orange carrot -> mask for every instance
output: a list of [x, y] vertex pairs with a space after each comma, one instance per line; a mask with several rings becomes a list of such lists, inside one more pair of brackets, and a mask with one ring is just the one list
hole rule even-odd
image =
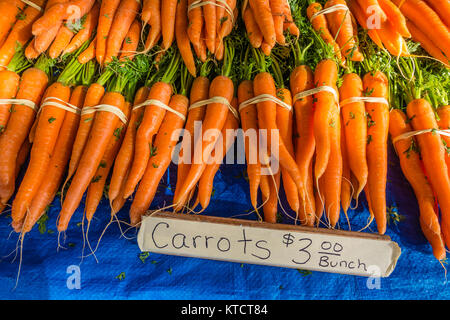
[[341, 194], [341, 205], [344, 212], [346, 215], [350, 206], [352, 197], [352, 188], [353, 188], [351, 180], [351, 172], [349, 164], [349, 154], [348, 149], [346, 143], [346, 136], [344, 128], [345, 124], [343, 124], [341, 119], [341, 143], [342, 165], [342, 171]]
[[[75, 138], [76, 132], [80, 118], [78, 114], [69, 112], [65, 115], [64, 120], [55, 145], [48, 168], [45, 179], [43, 179], [39, 187], [39, 194], [33, 198], [30, 207], [23, 224], [22, 232], [25, 233], [29, 232], [39, 219], [53, 200], [60, 185], [69, 159], [71, 149]], [[73, 91], [69, 103], [78, 107], [82, 106], [86, 94], [87, 88], [83, 86], [77, 86]], [[16, 232], [21, 231], [16, 228]]]
[[[383, 103], [366, 102], [365, 105], [367, 117], [367, 145], [366, 149], [368, 170], [368, 175], [367, 184], [369, 191], [369, 204], [374, 215], [379, 233], [384, 234], [386, 230], [386, 194], [387, 172], [387, 144], [389, 124], [389, 106]], [[381, 71], [367, 73], [363, 79], [363, 86], [365, 93], [371, 97], [381, 97], [388, 100], [388, 79]]]
[[[27, 106], [20, 105], [16, 105], [13, 112], [10, 116], [7, 127], [0, 137], [0, 148], [2, 156], [0, 158], [0, 202], [5, 204], [14, 192], [15, 182], [16, 161], [17, 155], [27, 136], [35, 118], [36, 112]], [[35, 68], [29, 68], [22, 74], [18, 92], [15, 99], [26, 99], [38, 104], [47, 86], [48, 80], [46, 73], [39, 69]]]
[[106, 44], [108, 37], [108, 35], [112, 25], [114, 17], [120, 2], [120, 0], [109, 0], [105, 1], [102, 1], [99, 14], [97, 30], [96, 47], [96, 56], [97, 62], [101, 65], [103, 65], [104, 60], [106, 53]]
[[[121, 147], [115, 160], [115, 162], [109, 188], [108, 196], [111, 201], [117, 199], [125, 183], [132, 161], [133, 161], [136, 133], [143, 116], [144, 108], [139, 108], [132, 111], [131, 116]], [[144, 102], [149, 94], [149, 88], [143, 86], [136, 93], [134, 102], [134, 106], [138, 105]]]
[[[156, 154], [150, 158], [146, 170], [137, 190], [132, 204], [130, 210], [130, 221], [133, 226], [140, 222], [142, 216], [151, 204], [156, 193], [157, 188], [162, 177], [166, 171], [171, 161], [172, 152], [178, 141], [179, 135], [184, 124], [184, 119], [172, 112], [167, 112], [161, 125], [157, 135], [156, 134], [154, 145], [156, 149]], [[186, 115], [189, 104], [189, 100], [185, 95], [178, 94], [173, 96], [170, 101], [169, 106], [181, 114]]]
[[426, 0], [426, 2], [430, 7], [434, 9], [435, 12], [439, 15], [441, 19], [446, 25], [446, 26], [450, 28], [450, 2], [447, 0]]
[[388, 0], [378, 0], [378, 2], [381, 8], [385, 13], [387, 17], [388, 20], [391, 21], [395, 28], [402, 36], [406, 38], [410, 38], [412, 36], [411, 35], [406, 24], [406, 20], [404, 15], [402, 14], [400, 10], [392, 1]]
[[176, 11], [175, 28], [177, 46], [179, 50], [185, 64], [188, 70], [192, 76], [196, 77], [196, 66], [189, 39], [187, 32], [188, 27], [187, 14], [187, 0], [179, 0]]
[[[25, 215], [31, 204], [32, 200], [39, 190], [39, 186], [44, 179], [46, 172], [45, 168], [47, 168], [57, 140], [58, 134], [63, 123], [66, 112], [64, 109], [51, 105], [44, 106], [39, 114], [35, 137], [30, 155], [30, 162], [25, 175], [21, 183], [12, 205], [12, 216], [13, 222], [18, 223], [24, 219]], [[46, 94], [48, 101], [54, 101], [60, 103], [60, 101], [69, 101], [71, 91], [69, 87], [64, 85], [60, 82], [56, 82], [49, 87]]]
[[46, 51], [50, 46], [55, 39], [62, 25], [62, 23], [60, 23], [53, 26], [46, 32], [44, 32], [35, 37], [34, 42], [34, 48], [38, 53], [42, 53]]
[[60, 56], [65, 49], [69, 44], [74, 35], [74, 33], [67, 27], [63, 25], [59, 29], [57, 34], [54, 40], [50, 46], [48, 51], [50, 58], [54, 59]]
[[[197, 8], [193, 8], [187, 13], [188, 15], [188, 21], [189, 21], [187, 29], [188, 36], [193, 45], [193, 46], [199, 48], [200, 44], [201, 35], [204, 23], [204, 20], [202, 16], [202, 8], [200, 7], [195, 7]], [[188, 8], [190, 7], [195, 0], [188, 0]]]
[[161, 36], [161, 30], [162, 26], [161, 17], [161, 0], [149, 0], [149, 5], [151, 9], [151, 16], [149, 21], [150, 29], [145, 44], [145, 50], [148, 51], [156, 45], [159, 40]]
[[175, 20], [178, 0], [166, 0], [161, 2], [161, 15], [162, 25], [161, 23], [162, 41], [163, 45], [162, 46], [164, 50], [168, 50], [172, 44], [175, 33]]
[[139, 44], [141, 32], [141, 26], [137, 19], [132, 24], [124, 40], [121, 51], [120, 58], [122, 60], [126, 58], [134, 59], [133, 58], [136, 53], [136, 50]]
[[[62, 232], [66, 230], [73, 214], [77, 208], [85, 191], [94, 177], [96, 171], [100, 164], [103, 155], [110, 139], [112, 137], [117, 124], [121, 120], [114, 114], [107, 111], [99, 111], [95, 118], [90, 135], [82, 156], [63, 203], [58, 223], [58, 231]], [[107, 92], [103, 97], [101, 103], [114, 106], [124, 112], [125, 100], [123, 96], [117, 92]]]
[[122, 0], [117, 10], [110, 29], [106, 45], [106, 53], [104, 63], [108, 63], [111, 62], [113, 57], [117, 57], [119, 53], [122, 44], [137, 14], [140, 9], [140, 2], [135, 0]]
[[[16, 73], [8, 70], [0, 71], [0, 99], [13, 99], [16, 95], [19, 86], [20, 76]], [[11, 108], [11, 104], [0, 104], [0, 136], [6, 128], [8, 121], [13, 110]]]
[[84, 64], [92, 60], [96, 57], [96, 47], [97, 41], [96, 43], [96, 38], [94, 38], [86, 49], [79, 55], [77, 59], [80, 64]]
[[259, 48], [261, 45], [263, 40], [263, 36], [256, 21], [252, 11], [250, 7], [247, 6], [247, 7], [244, 12], [243, 17], [247, 33], [247, 35], [251, 44], [254, 48]]
[[274, 22], [271, 11], [270, 4], [269, 0], [249, 0], [249, 4], [252, 10], [255, 17], [257, 17], [256, 21], [263, 36], [266, 43], [272, 48], [275, 44], [276, 40], [276, 36]]
[[210, 4], [206, 4], [202, 7], [203, 15], [205, 23], [204, 30], [205, 28], [205, 40], [206, 46], [211, 53], [211, 54], [215, 54], [216, 40], [216, 6], [212, 4], [213, 3], [217, 2], [215, 0], [211, 0], [212, 3]]
[[[346, 104], [341, 104], [342, 124], [345, 135], [345, 144], [347, 148], [348, 164], [351, 170], [358, 182], [358, 186], [355, 186], [355, 192], [354, 196], [357, 200], [359, 195], [363, 190], [367, 182], [368, 170], [366, 157], [367, 135], [367, 126], [365, 104], [364, 102], [353, 102]], [[343, 102], [347, 99], [362, 97], [363, 93], [363, 84], [361, 79], [356, 73], [350, 73], [344, 75], [341, 87], [339, 89], [340, 101]]]
[[[438, 214], [435, 210], [435, 199], [434, 194], [429, 182], [422, 169], [422, 165], [419, 152], [414, 146], [418, 143], [414, 137], [398, 140], [394, 146], [400, 161], [400, 165], [406, 178], [411, 185], [418, 201], [420, 213], [419, 217], [421, 226], [425, 236], [432, 246], [434, 256], [439, 260], [445, 259], [446, 253], [445, 246], [442, 237], [439, 223]], [[399, 109], [394, 109], [390, 112], [389, 131], [393, 140], [400, 135], [413, 131], [410, 125], [407, 121], [406, 115]]]
[[21, 12], [25, 6], [25, 2], [18, 0], [11, 0], [5, 1], [0, 1], [0, 11], [2, 14], [0, 17], [0, 45], [3, 44], [9, 32], [16, 21], [18, 16]]

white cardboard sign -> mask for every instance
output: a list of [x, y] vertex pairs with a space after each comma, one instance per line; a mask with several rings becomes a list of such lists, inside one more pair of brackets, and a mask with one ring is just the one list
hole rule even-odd
[[322, 229], [280, 224], [270, 224], [261, 222], [223, 218], [165, 213], [157, 213], [152, 215], [144, 217], [138, 236], [138, 244], [141, 251], [242, 263], [266, 265], [317, 271], [365, 276], [387, 277], [391, 274], [401, 253], [400, 247], [387, 236], [356, 232]]

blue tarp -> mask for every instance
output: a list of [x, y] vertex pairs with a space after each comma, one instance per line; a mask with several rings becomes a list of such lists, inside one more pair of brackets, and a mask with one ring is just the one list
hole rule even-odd
[[[45, 229], [36, 227], [24, 238], [20, 276], [16, 287], [20, 256], [13, 252], [18, 244], [18, 236], [10, 226], [11, 219], [7, 213], [0, 216], [0, 299], [235, 299], [449, 299], [450, 295], [443, 268], [433, 256], [429, 245], [421, 233], [418, 221], [418, 208], [412, 190], [401, 172], [396, 155], [390, 147], [387, 196], [387, 206], [402, 217], [398, 223], [391, 222], [386, 233], [403, 249], [397, 265], [390, 277], [381, 279], [379, 288], [371, 289], [367, 286], [367, 278], [363, 277], [316, 272], [308, 273], [293, 269], [215, 261], [150, 253], [148, 257], [141, 256], [136, 240], [136, 233], [132, 230], [126, 231], [127, 238], [122, 237], [117, 223], [112, 224], [105, 233], [96, 253], [81, 259], [83, 246], [82, 225], [82, 206], [77, 210], [65, 235], [60, 236], [61, 245], [65, 247], [58, 250], [58, 235], [56, 231], [56, 220], [60, 207], [60, 199], [56, 198], [50, 210]], [[203, 214], [216, 215], [225, 217], [248, 212], [250, 208], [247, 183], [243, 177], [244, 165], [223, 165], [215, 180], [215, 190], [209, 209]], [[163, 179], [152, 208], [157, 208], [170, 203], [176, 175], [176, 167], [172, 165]], [[96, 214], [89, 231], [89, 243], [94, 247], [110, 216], [108, 202], [104, 200]], [[364, 226], [368, 217], [367, 205], [362, 195], [359, 207], [349, 212], [352, 230], [357, 230]], [[119, 214], [119, 219], [127, 221], [129, 202]], [[346, 218], [342, 215], [339, 225], [340, 229], [348, 229]], [[78, 273], [79, 274], [79, 290], [73, 280]], [[376, 228], [374, 224], [364, 232], [375, 232]], [[283, 216], [283, 223], [293, 223], [287, 216]], [[240, 217], [246, 219], [257, 219], [254, 215]], [[86, 245], [84, 252], [87, 256], [91, 252]], [[128, 228], [122, 224], [122, 231]]]

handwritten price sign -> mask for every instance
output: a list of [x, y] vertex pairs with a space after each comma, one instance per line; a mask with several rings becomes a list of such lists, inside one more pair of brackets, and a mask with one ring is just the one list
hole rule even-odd
[[138, 243], [141, 250], [159, 253], [244, 263], [259, 264], [327, 272], [359, 275], [364, 276], [375, 276], [387, 277], [393, 270], [401, 251], [397, 244], [391, 241], [389, 237], [371, 234], [336, 230], [319, 229], [289, 225], [273, 224], [242, 220], [202, 216], [186, 215], [166, 213], [158, 213], [153, 215], [145, 217], [138, 235]]

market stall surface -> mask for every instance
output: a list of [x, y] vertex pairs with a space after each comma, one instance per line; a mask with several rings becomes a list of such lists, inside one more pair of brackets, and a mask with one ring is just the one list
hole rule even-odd
[[[58, 234], [56, 230], [56, 221], [60, 206], [59, 196], [48, 211], [48, 220], [43, 220], [24, 239], [19, 279], [17, 275], [19, 270], [20, 252], [15, 252], [19, 237], [10, 226], [11, 220], [7, 212], [0, 216], [0, 299], [174, 299], [178, 300], [249, 299], [416, 299], [450, 299], [450, 293], [443, 266], [432, 255], [431, 248], [422, 234], [419, 226], [417, 203], [411, 188], [403, 176], [398, 163], [398, 159], [390, 145], [387, 197], [389, 220], [387, 235], [401, 247], [402, 253], [393, 272], [388, 278], [372, 279], [364, 277], [257, 265], [235, 263], [140, 252], [137, 243], [135, 230], [128, 230], [123, 238], [117, 223], [110, 224], [93, 256], [81, 233], [87, 226], [82, 224], [83, 206], [78, 209], [65, 235], [59, 235], [62, 248], [58, 248]], [[223, 165], [214, 182], [214, 192], [210, 206], [203, 214], [227, 217], [243, 214], [242, 219], [256, 219], [256, 214], [248, 214], [250, 207], [247, 182], [244, 177], [245, 165]], [[89, 243], [94, 248], [110, 217], [108, 200], [103, 200], [89, 229]], [[151, 208], [159, 208], [170, 203], [177, 169], [171, 165], [160, 186], [159, 192]], [[362, 195], [359, 207], [348, 212], [352, 230], [360, 230], [366, 223], [368, 218], [367, 203]], [[127, 221], [129, 202], [118, 215], [119, 220]], [[339, 224], [340, 229], [348, 230], [347, 220], [342, 213]], [[281, 217], [284, 223], [293, 223], [292, 219], [283, 213]], [[374, 232], [376, 227], [374, 222], [365, 232]], [[125, 224], [120, 224], [123, 232], [128, 228]]]

